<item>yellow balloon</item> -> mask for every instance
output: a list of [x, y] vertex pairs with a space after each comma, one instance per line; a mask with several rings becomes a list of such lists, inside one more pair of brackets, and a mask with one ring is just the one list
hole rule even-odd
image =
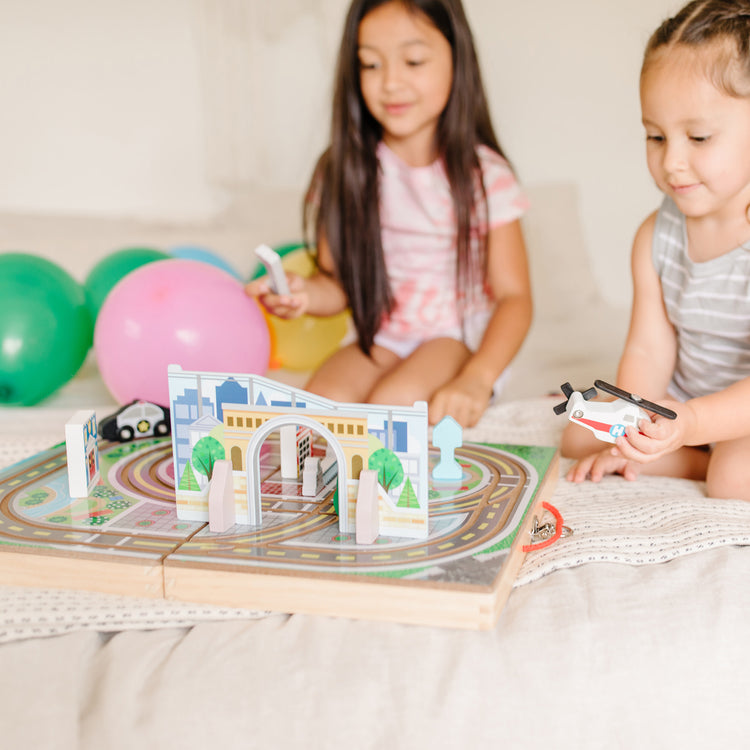
[[305, 315], [293, 320], [285, 320], [275, 317], [269, 316], [270, 327], [276, 344], [273, 353], [273, 361], [285, 369], [306, 371], [316, 369], [339, 348], [340, 343], [348, 329], [348, 313], [340, 313], [334, 316], [322, 318]]
[[304, 249], [299, 249], [285, 255], [282, 260], [282, 265], [285, 270], [299, 275], [305, 277], [312, 275], [316, 268], [314, 261], [308, 252]]
[[[346, 311], [330, 317], [315, 317], [306, 315], [293, 320], [285, 320], [269, 315], [268, 320], [274, 345], [272, 352], [272, 365], [292, 370], [303, 371], [315, 370], [338, 349], [342, 340], [348, 331], [350, 314]], [[282, 264], [285, 270], [307, 277], [315, 271], [315, 263], [305, 249], [300, 249], [287, 254], [282, 258]]]

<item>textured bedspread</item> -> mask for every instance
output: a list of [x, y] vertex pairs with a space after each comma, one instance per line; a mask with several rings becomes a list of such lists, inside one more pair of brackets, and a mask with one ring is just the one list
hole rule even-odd
[[[702, 484], [644, 477], [632, 484], [613, 477], [598, 484], [571, 485], [560, 479], [552, 500], [574, 533], [546, 549], [529, 554], [495, 630], [471, 632], [296, 615], [271, 614], [75, 592], [0, 587], [0, 717], [3, 749], [28, 748], [297, 748], [412, 748], [509, 747], [644, 748], [743, 747], [750, 724], [746, 718], [750, 657], [744, 647], [750, 614], [750, 539], [750, 505], [704, 498]], [[554, 445], [564, 424], [552, 414], [553, 400], [540, 398], [495, 405], [466, 440]], [[66, 410], [4, 411], [0, 432], [0, 462], [4, 464], [59, 441]]]

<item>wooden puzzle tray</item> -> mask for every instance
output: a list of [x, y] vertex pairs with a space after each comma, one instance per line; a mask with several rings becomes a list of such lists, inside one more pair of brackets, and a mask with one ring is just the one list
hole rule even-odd
[[[149, 439], [125, 443], [100, 443], [101, 480], [87, 499], [69, 497], [64, 444], [46, 451], [0, 472], [0, 584], [70, 588], [233, 606], [469, 628], [493, 627], [522, 562], [535, 510], [551, 493], [557, 477], [557, 454], [554, 448], [467, 443], [455, 453], [464, 474], [458, 483], [430, 482], [430, 527], [427, 539], [379, 537], [373, 545], [356, 545], [353, 534], [340, 533], [329, 487], [314, 498], [302, 497], [296, 484], [267, 473], [262, 484], [263, 527], [234, 526], [223, 534], [212, 534], [205, 522], [180, 521], [175, 511], [172, 453], [170, 439]], [[431, 467], [440, 456], [430, 453]]]

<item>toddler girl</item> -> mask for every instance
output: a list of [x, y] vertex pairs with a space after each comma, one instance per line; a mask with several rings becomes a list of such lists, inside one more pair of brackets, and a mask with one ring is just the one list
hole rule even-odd
[[567, 475], [571, 481], [600, 480], [605, 473], [619, 473], [632, 480], [642, 471], [706, 480], [708, 496], [750, 499], [750, 2], [746, 0], [694, 0], [660, 26], [647, 45], [641, 75], [641, 104], [649, 172], [664, 195], [661, 208], [646, 219], [636, 234], [632, 256], [634, 295], [630, 327], [616, 380], [623, 389], [672, 408], [679, 416], [673, 421], [658, 416], [626, 431], [613, 448], [595, 450], [587, 434], [570, 424], [563, 439], [563, 453], [582, 458]]

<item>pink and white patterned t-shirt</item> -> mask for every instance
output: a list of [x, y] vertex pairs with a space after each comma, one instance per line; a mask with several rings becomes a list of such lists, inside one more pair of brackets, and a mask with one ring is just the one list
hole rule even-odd
[[[380, 205], [381, 239], [388, 276], [395, 302], [393, 310], [384, 320], [377, 336], [397, 341], [424, 341], [443, 336], [465, 340], [470, 349], [476, 349], [494, 308], [494, 302], [485, 283], [477, 283], [475, 288], [468, 290], [462, 326], [461, 301], [457, 299], [456, 268], [456, 222], [449, 182], [441, 159], [426, 167], [412, 167], [404, 162], [381, 141], [377, 153], [380, 165]], [[472, 227], [472, 250], [476, 252], [479, 236], [496, 226], [518, 219], [528, 207], [528, 202], [506, 160], [486, 146], [479, 146], [477, 150], [488, 206], [487, 216], [479, 210], [478, 226]], [[479, 187], [477, 205], [482, 205]]]

